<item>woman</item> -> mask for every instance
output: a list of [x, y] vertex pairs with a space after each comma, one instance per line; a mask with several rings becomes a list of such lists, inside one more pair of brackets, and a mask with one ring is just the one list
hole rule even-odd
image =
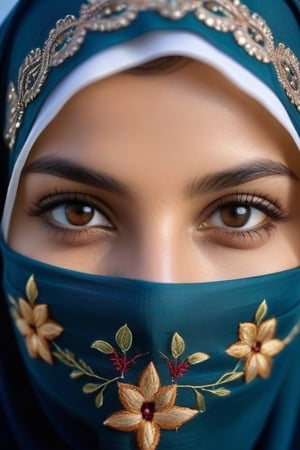
[[276, 6], [227, 0], [209, 1], [74, 1], [71, 5], [56, 1], [22, 0], [2, 28], [2, 99], [4, 138], [2, 157], [6, 160], [10, 148], [10, 182], [4, 202], [2, 225], [3, 287], [5, 300], [1, 304], [1, 387], [3, 448], [42, 449], [183, 449], [297, 449], [300, 395], [298, 358], [300, 321], [299, 242], [299, 128], [300, 124], [299, 3], [279, 1]]

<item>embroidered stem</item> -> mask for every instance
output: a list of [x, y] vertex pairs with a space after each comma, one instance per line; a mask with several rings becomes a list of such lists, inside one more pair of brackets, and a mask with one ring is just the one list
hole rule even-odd
[[287, 336], [283, 341], [285, 345], [287, 345], [291, 343], [295, 337], [299, 334], [300, 330], [300, 321], [298, 321]]
[[224, 384], [232, 382], [240, 378], [244, 375], [243, 371], [239, 372], [235, 372], [233, 371], [224, 374], [214, 383], [203, 385], [177, 385], [177, 388], [185, 388], [198, 389], [210, 391], [209, 388], [214, 388], [217, 386], [224, 385]]
[[71, 374], [71, 378], [77, 378], [82, 375], [86, 375], [106, 382], [110, 382], [110, 380], [106, 378], [100, 376], [95, 373], [90, 366], [87, 365], [84, 361], [80, 359], [77, 361], [73, 353], [67, 349], [64, 351], [55, 343], [53, 343], [57, 351], [52, 354], [63, 363], [68, 366], [77, 370]]

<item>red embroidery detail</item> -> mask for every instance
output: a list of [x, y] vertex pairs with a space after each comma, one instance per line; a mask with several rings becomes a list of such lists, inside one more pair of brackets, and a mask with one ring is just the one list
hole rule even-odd
[[260, 341], [256, 341], [252, 346], [252, 351], [256, 353], [259, 353], [261, 350], [262, 343]]
[[119, 372], [123, 374], [127, 373], [130, 368], [134, 365], [139, 358], [145, 355], [146, 354], [138, 354], [136, 355], [132, 358], [128, 359], [127, 354], [125, 353], [121, 355], [118, 354], [116, 350], [114, 350], [113, 355], [110, 359], [111, 360], [113, 365], [116, 369]]
[[153, 402], [147, 402], [142, 405], [141, 412], [143, 419], [147, 421], [152, 421], [154, 416], [155, 408], [155, 403]]
[[187, 359], [180, 363], [181, 362], [172, 363], [172, 361], [168, 359], [167, 358], [166, 362], [169, 369], [170, 375], [171, 376], [173, 381], [176, 381], [179, 377], [183, 376], [186, 371], [189, 370], [190, 366], [190, 364]]

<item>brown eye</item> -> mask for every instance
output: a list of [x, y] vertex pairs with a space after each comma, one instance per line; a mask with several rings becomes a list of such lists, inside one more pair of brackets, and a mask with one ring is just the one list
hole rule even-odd
[[49, 210], [48, 217], [62, 228], [81, 228], [94, 227], [113, 228], [112, 224], [107, 218], [104, 214], [99, 211], [93, 206], [87, 203], [79, 202], [66, 202]]
[[246, 225], [249, 220], [251, 213], [251, 208], [248, 206], [235, 205], [233, 206], [229, 206], [221, 208], [220, 213], [220, 217], [224, 225], [228, 227], [237, 228], [244, 227], [242, 226]]
[[73, 203], [75, 204], [70, 203], [72, 204], [67, 204], [65, 207], [65, 214], [66, 218], [71, 225], [76, 226], [84, 226], [88, 224], [92, 219], [94, 215], [94, 210], [91, 206], [78, 203]]
[[253, 228], [263, 223], [267, 216], [267, 214], [253, 206], [238, 204], [239, 203], [232, 205], [227, 205], [222, 206], [213, 213], [209, 218], [205, 220], [206, 227], [217, 227], [221, 228], [242, 229], [244, 230]]

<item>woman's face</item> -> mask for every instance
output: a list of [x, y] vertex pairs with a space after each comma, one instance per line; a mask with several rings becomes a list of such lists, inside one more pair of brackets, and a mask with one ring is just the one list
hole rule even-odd
[[23, 172], [11, 223], [9, 243], [12, 248], [32, 258], [63, 267], [91, 273], [168, 282], [190, 282], [237, 278], [274, 272], [300, 265], [299, 227], [300, 223], [299, 192], [300, 159], [289, 136], [266, 111], [212, 69], [192, 61], [182, 67], [167, 73], [140, 75], [124, 73], [94, 84], [73, 97], [38, 139]]

